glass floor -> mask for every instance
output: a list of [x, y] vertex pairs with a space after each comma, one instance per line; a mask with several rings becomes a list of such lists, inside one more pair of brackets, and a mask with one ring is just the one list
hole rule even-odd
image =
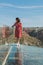
[[20, 48], [16, 48], [18, 47], [15, 45], [1, 45], [0, 48], [0, 65], [43, 65], [43, 48], [36, 47], [32, 46], [29, 46], [21, 45]]

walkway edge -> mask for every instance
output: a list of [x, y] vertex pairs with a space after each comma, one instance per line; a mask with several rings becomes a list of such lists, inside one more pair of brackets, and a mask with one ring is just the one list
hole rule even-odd
[[11, 51], [12, 47], [12, 45], [9, 50], [7, 55], [6, 55], [5, 59], [2, 64], [3, 65], [5, 65], [8, 57]]

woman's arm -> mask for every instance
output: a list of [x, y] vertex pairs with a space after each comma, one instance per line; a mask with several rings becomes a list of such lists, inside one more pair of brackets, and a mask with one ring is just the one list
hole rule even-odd
[[14, 27], [16, 25], [14, 24], [11, 26]]
[[16, 26], [16, 22], [17, 23], [16, 21], [12, 26], [12, 27]]

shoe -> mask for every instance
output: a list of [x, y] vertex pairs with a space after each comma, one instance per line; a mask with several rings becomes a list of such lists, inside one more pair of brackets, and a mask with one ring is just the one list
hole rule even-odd
[[17, 43], [17, 48], [20, 48], [20, 43]]
[[7, 41], [6, 43], [5, 41], [5, 45], [8, 45]]

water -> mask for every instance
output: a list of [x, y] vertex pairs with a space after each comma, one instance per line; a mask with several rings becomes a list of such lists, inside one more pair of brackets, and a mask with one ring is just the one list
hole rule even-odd
[[[43, 65], [43, 48], [35, 47], [34, 46], [25, 46], [25, 45], [21, 45], [21, 47], [18, 50], [17, 47], [15, 45], [12, 45], [12, 49], [11, 49], [11, 52], [9, 53], [9, 55], [6, 61], [6, 64], [5, 65]], [[9, 45], [9, 48], [11, 45]], [[1, 63], [0, 65], [2, 65]], [[17, 58], [17, 59], [16, 59]], [[18, 59], [18, 60], [17, 59]], [[17, 64], [16, 63], [17, 63]]]

